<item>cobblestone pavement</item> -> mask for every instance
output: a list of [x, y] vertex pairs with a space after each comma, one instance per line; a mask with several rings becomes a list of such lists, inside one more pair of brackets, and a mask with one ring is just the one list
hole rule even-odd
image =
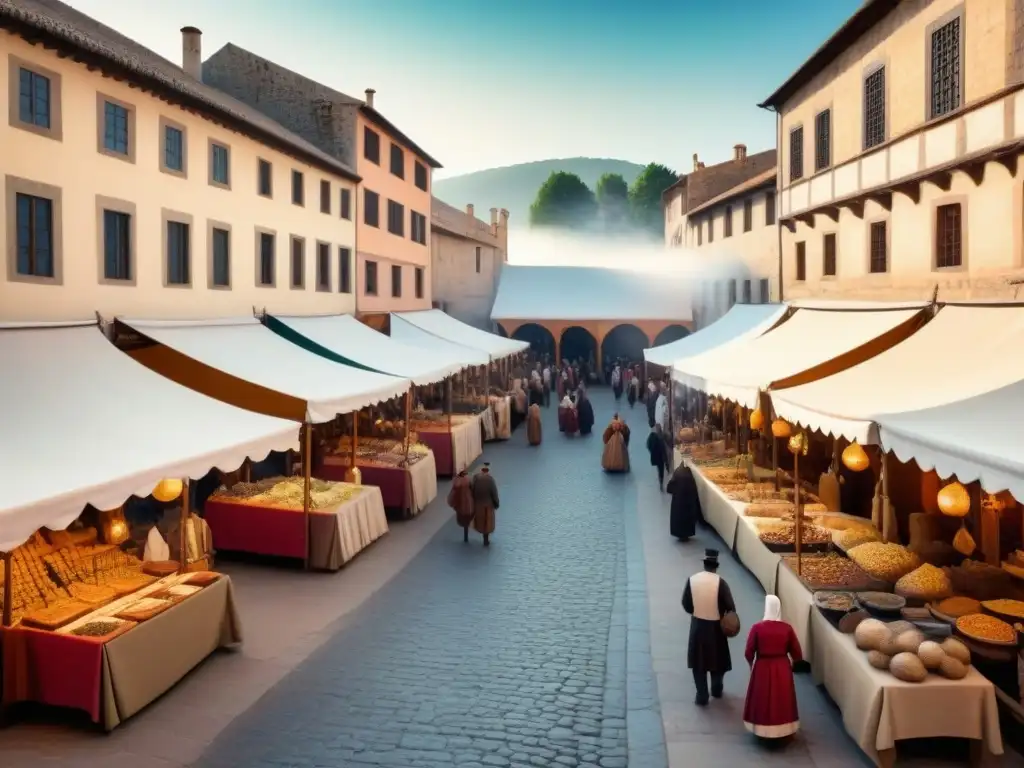
[[[453, 522], [446, 526], [399, 575], [365, 604], [340, 631], [224, 731], [195, 764], [198, 768], [285, 766], [504, 766], [598, 766], [616, 768], [666, 765], [649, 653], [626, 654], [630, 622], [646, 631], [646, 605], [641, 584], [630, 602], [629, 566], [643, 578], [643, 562], [634, 514], [632, 476], [606, 476], [600, 469], [601, 435], [568, 439], [557, 431], [554, 408], [547, 410], [543, 445], [529, 449], [522, 429], [506, 444], [488, 445], [486, 453], [502, 493], [497, 530], [488, 549], [476, 534], [467, 545]], [[639, 739], [633, 757], [627, 739], [627, 691], [634, 700], [629, 709]], [[611, 415], [598, 409], [599, 424]]]

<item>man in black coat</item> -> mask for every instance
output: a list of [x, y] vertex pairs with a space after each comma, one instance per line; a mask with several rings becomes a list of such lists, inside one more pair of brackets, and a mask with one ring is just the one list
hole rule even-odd
[[697, 520], [704, 521], [696, 484], [692, 474], [692, 470], [685, 464], [680, 464], [670, 478], [666, 489], [672, 496], [670, 520], [670, 534], [684, 542], [695, 535]]

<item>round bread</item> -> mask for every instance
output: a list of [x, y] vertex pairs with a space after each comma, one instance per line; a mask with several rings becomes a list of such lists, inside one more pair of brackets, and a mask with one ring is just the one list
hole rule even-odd
[[944, 655], [938, 669], [939, 673], [948, 679], [957, 680], [963, 679], [967, 675], [968, 667], [956, 658], [950, 655]]
[[891, 662], [891, 657], [877, 650], [872, 650], [867, 653], [867, 658], [871, 666], [880, 670], [888, 670]]
[[886, 655], [893, 656], [903, 652], [900, 647], [897, 636], [891, 634], [879, 644], [877, 649]]
[[922, 682], [927, 676], [927, 670], [919, 657], [912, 653], [903, 652], [896, 655], [892, 658], [889, 668], [890, 673], [895, 677], [905, 682], [916, 683]]
[[956, 659], [965, 665], [969, 665], [971, 660], [971, 654], [969, 649], [963, 642], [956, 638], [951, 637], [946, 639], [941, 643], [941, 647], [945, 654]]
[[878, 650], [883, 642], [892, 637], [892, 632], [884, 623], [876, 619], [869, 618], [862, 621], [856, 628], [854, 632], [855, 641], [858, 648], [865, 651]]
[[925, 641], [925, 636], [920, 630], [915, 629], [906, 631], [897, 636], [896, 640], [896, 644], [900, 652], [917, 653], [920, 645]]
[[939, 643], [927, 640], [919, 644], [916, 655], [920, 658], [926, 669], [933, 671], [938, 669], [946, 655]]

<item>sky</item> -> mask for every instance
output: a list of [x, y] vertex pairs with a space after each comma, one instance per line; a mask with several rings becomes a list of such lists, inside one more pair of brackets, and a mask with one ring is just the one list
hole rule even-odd
[[745, 143], [751, 153], [775, 146], [775, 117], [758, 107], [860, 4], [860, 0], [519, 0], [501, 3], [472, 0], [180, 0], [171, 1], [73, 0], [69, 4], [176, 62], [181, 62], [181, 27], [188, 25], [202, 29], [204, 59], [229, 41], [360, 99], [367, 88], [376, 89], [375, 106], [444, 166], [435, 179], [541, 159], [583, 156], [662, 163], [681, 173], [691, 169], [693, 153], [709, 164], [729, 159], [734, 144]]

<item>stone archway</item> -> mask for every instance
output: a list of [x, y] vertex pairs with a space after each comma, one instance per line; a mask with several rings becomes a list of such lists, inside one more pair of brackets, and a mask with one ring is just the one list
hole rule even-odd
[[505, 328], [500, 322], [495, 322], [495, 328], [498, 335], [504, 338], [509, 338], [509, 334]]
[[579, 359], [588, 363], [597, 361], [598, 349], [597, 340], [591, 332], [582, 326], [569, 326], [562, 331], [559, 345], [560, 357], [562, 361], [573, 361]]
[[554, 360], [555, 354], [555, 337], [547, 328], [537, 323], [525, 323], [514, 330], [511, 338], [529, 343], [532, 351], [538, 356], [548, 355]]
[[643, 350], [650, 346], [650, 341], [646, 333], [635, 325], [626, 323], [615, 326], [607, 333], [601, 343], [601, 353], [606, 365], [620, 358], [635, 363], [643, 363]]
[[662, 329], [654, 338], [653, 343], [655, 347], [671, 343], [679, 340], [688, 336], [691, 332], [685, 326], [677, 324], [671, 324]]

